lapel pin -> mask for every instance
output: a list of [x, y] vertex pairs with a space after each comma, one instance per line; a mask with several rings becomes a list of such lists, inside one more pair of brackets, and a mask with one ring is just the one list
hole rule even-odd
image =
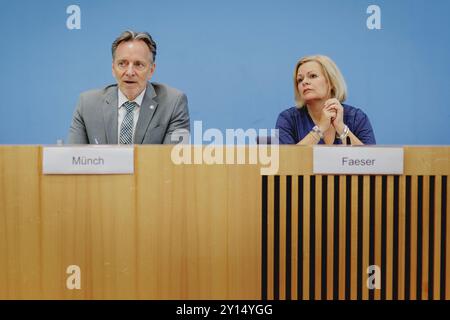
[[154, 110], [152, 109], [154, 109], [154, 105], [150, 105], [150, 109]]

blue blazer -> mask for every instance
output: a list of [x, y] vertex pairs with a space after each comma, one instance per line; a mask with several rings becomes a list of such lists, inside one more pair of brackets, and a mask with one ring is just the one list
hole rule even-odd
[[[292, 107], [280, 113], [276, 123], [276, 127], [279, 131], [279, 144], [296, 144], [304, 138], [312, 129], [315, 125], [306, 107], [299, 108], [295, 107]], [[359, 140], [365, 144], [376, 144], [375, 136], [369, 119], [363, 111], [357, 108], [342, 103], [344, 110], [344, 123], [348, 126], [350, 130]], [[341, 140], [337, 138], [334, 142], [334, 144], [342, 144]], [[318, 144], [324, 144], [323, 138]]]

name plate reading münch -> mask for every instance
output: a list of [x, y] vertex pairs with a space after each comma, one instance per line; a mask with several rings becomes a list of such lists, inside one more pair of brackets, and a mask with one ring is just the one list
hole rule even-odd
[[131, 146], [51, 146], [43, 148], [43, 174], [134, 174], [134, 148]]
[[396, 175], [403, 174], [403, 148], [393, 147], [379, 147], [361, 146], [341, 147], [315, 146], [313, 149], [313, 174], [394, 174]]

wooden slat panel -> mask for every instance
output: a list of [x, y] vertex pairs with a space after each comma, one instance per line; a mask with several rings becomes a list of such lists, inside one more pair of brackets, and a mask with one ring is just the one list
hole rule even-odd
[[333, 212], [334, 204], [334, 189], [333, 185], [334, 181], [334, 176], [330, 175], [326, 178], [328, 179], [327, 186], [327, 202], [328, 206], [327, 213], [327, 223], [328, 221], [327, 230], [328, 235], [327, 238], [327, 300], [333, 300], [333, 272], [334, 264], [333, 266], [334, 230], [334, 210]]
[[345, 266], [346, 268], [345, 259], [345, 248], [346, 214], [345, 210], [346, 206], [346, 181], [345, 176], [341, 176], [339, 182], [339, 244], [339, 300], [345, 300]]
[[[381, 203], [382, 199], [381, 195], [382, 187], [382, 176], [376, 176], [375, 180], [375, 265], [381, 268], [381, 253], [382, 247], [381, 249], [382, 240], [381, 242], [382, 212], [382, 208]], [[381, 289], [375, 289], [375, 293], [374, 298], [376, 300], [381, 300]]]
[[363, 199], [364, 197], [363, 214], [363, 254], [362, 277], [362, 296], [363, 300], [369, 300], [369, 289], [367, 285], [367, 280], [368, 276], [367, 271], [369, 265], [370, 250], [369, 252], [370, 233], [370, 176], [364, 176], [363, 180], [364, 190]]
[[274, 300], [274, 279], [273, 275], [274, 271], [274, 231], [273, 233], [274, 227], [274, 176], [269, 176], [268, 179], [268, 240], [268, 249], [267, 247], [268, 266], [267, 270], [268, 274], [268, 280], [267, 282], [268, 292], [267, 296], [269, 300]]
[[322, 260], [322, 200], [322, 196], [327, 196], [324, 194], [322, 194], [322, 175], [316, 175], [315, 202], [315, 250], [315, 299], [320, 301], [321, 297], [321, 292]]
[[280, 251], [279, 271], [280, 269], [279, 276], [279, 288], [280, 300], [285, 300], [286, 296], [285, 294], [286, 286], [286, 176], [281, 176], [280, 179], [280, 230], [279, 232], [280, 236], [279, 240], [280, 240]]
[[291, 293], [292, 299], [295, 300], [299, 299], [298, 294], [297, 286], [298, 282], [298, 276], [302, 276], [297, 274], [299, 260], [298, 262], [298, 236], [302, 234], [298, 232], [298, 205], [299, 207], [298, 198], [298, 177], [293, 175], [292, 180], [292, 221], [292, 238], [291, 242], [292, 266], [291, 271], [292, 269]]
[[449, 215], [450, 209], [450, 185], [449, 180], [450, 176], [447, 176], [447, 186], [446, 184], [447, 192], [446, 197], [447, 201], [446, 206], [446, 243], [445, 247], [446, 251], [446, 292], [445, 299], [450, 300], [450, 213]]
[[398, 261], [398, 277], [399, 275], [398, 284], [398, 300], [405, 300], [405, 244], [405, 223], [406, 225], [405, 216], [405, 199], [406, 181], [405, 176], [400, 176], [399, 179], [399, 225], [399, 247], [398, 254], [399, 252]]
[[304, 201], [303, 208], [304, 212], [303, 227], [303, 290], [304, 300], [310, 300], [309, 288], [310, 284], [310, 237], [310, 183], [310, 176], [304, 175]]
[[357, 282], [358, 250], [358, 242], [358, 177], [354, 175], [351, 178], [352, 189], [351, 192], [352, 203], [351, 208], [351, 274], [351, 293], [350, 297], [353, 301], [357, 299], [357, 288], [358, 290]]
[[422, 300], [428, 300], [428, 282], [429, 260], [429, 176], [423, 176], [423, 217], [422, 232], [423, 236], [422, 241]]
[[442, 176], [437, 176], [435, 179], [435, 192], [434, 196], [435, 202], [434, 219], [434, 268], [433, 273], [434, 277], [433, 290], [433, 300], [439, 300], [440, 296], [441, 284], [444, 279], [441, 279], [441, 273], [440, 275], [441, 265], [441, 224], [442, 222], [441, 217], [442, 195], [441, 197], [442, 180]]
[[386, 300], [392, 300], [393, 280], [393, 232], [394, 218], [393, 201], [394, 185], [393, 176], [388, 176], [387, 179], [387, 216], [386, 226], [387, 228], [386, 233], [387, 237], [386, 246], [386, 278]]
[[411, 259], [410, 264], [411, 268], [410, 277], [410, 300], [417, 300], [416, 290], [417, 286], [417, 228], [418, 224], [417, 217], [417, 176], [412, 176], [411, 179], [411, 243], [410, 248], [411, 252], [410, 259]]

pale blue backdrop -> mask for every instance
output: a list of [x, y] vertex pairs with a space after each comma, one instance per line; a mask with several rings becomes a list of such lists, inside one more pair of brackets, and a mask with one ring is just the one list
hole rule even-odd
[[[274, 1], [252, 0], [200, 1], [162, 0], [83, 0], [77, 1], [55, 0], [1, 1], [0, 21], [1, 31], [1, 45], [0, 56], [2, 75], [0, 79], [1, 104], [0, 144], [53, 144], [59, 139], [66, 139], [73, 111], [80, 92], [112, 83], [110, 44], [120, 32], [128, 28], [149, 31], [158, 43], [157, 70], [153, 80], [167, 83], [184, 91], [188, 96], [192, 121], [203, 120], [203, 128], [257, 128], [274, 128], [278, 113], [293, 105], [292, 70], [299, 57], [317, 53], [326, 54], [334, 59], [343, 73], [349, 88], [347, 103], [361, 108], [370, 116], [379, 144], [450, 144], [450, 18], [450, 0], [313, 0], [280, 0]], [[81, 30], [68, 30], [66, 7], [76, 3], [81, 9]], [[381, 8], [381, 30], [368, 30], [366, 8], [373, 3]]]

